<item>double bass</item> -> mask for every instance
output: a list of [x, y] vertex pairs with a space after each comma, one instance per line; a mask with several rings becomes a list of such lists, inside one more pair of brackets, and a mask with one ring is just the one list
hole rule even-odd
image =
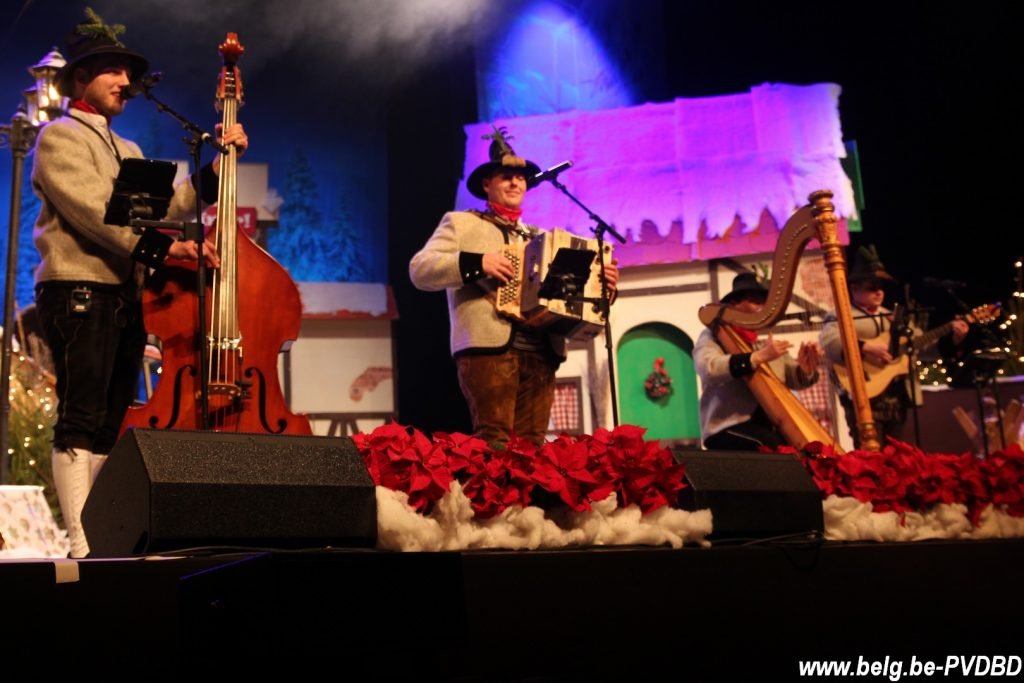
[[[209, 429], [213, 431], [305, 435], [313, 433], [307, 416], [292, 413], [285, 403], [278, 377], [278, 353], [298, 337], [301, 318], [301, 300], [296, 284], [281, 265], [255, 243], [237, 226], [237, 160], [235, 147], [231, 146], [220, 156], [219, 183], [214, 241], [222, 266], [206, 271], [206, 330], [198, 330], [197, 263], [169, 260], [151, 276], [143, 296], [143, 312], [146, 331], [162, 341], [162, 366], [160, 382], [147, 404], [129, 409], [120, 431], [134, 427], [183, 430]], [[244, 50], [235, 33], [230, 33], [219, 48], [223, 61], [217, 95], [224, 130], [235, 124], [242, 97], [242, 84], [237, 62]], [[208, 399], [204, 416], [203, 382]]]

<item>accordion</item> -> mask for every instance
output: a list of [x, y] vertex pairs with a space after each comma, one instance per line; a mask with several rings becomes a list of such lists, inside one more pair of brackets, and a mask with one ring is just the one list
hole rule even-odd
[[[581, 237], [561, 229], [541, 233], [528, 242], [505, 245], [504, 254], [512, 263], [517, 275], [497, 290], [495, 303], [498, 312], [531, 327], [542, 327], [573, 340], [591, 340], [604, 329], [606, 321], [601, 311], [600, 261], [597, 257], [598, 239]], [[604, 244], [604, 263], [611, 263], [612, 246]]]

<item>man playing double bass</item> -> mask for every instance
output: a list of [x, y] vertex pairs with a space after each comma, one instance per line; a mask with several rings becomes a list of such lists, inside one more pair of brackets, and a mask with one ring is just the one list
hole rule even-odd
[[[57, 75], [57, 91], [72, 99], [67, 113], [42, 129], [37, 143], [31, 183], [42, 203], [33, 238], [42, 260], [35, 274], [37, 310], [56, 370], [58, 402], [52, 456], [54, 480], [71, 543], [71, 556], [84, 557], [90, 551], [80, 521], [81, 511], [95, 476], [115, 441], [123, 416], [136, 395], [145, 341], [139, 296], [145, 268], [159, 268], [166, 258], [197, 260], [196, 243], [177, 241], [151, 229], [139, 237], [127, 228], [104, 224], [104, 214], [122, 159], [143, 157], [138, 145], [113, 133], [111, 120], [125, 110], [125, 88], [148, 70], [148, 60], [124, 47], [117, 36], [124, 28], [109, 26], [87, 9], [88, 21], [78, 24], [67, 37], [67, 64]], [[168, 213], [168, 220], [188, 219], [194, 209], [196, 187], [206, 202], [217, 200], [217, 159], [175, 190]], [[249, 144], [241, 124], [223, 131], [222, 144], [234, 144], [241, 154]], [[204, 261], [213, 268], [220, 264], [213, 243], [203, 244]]]

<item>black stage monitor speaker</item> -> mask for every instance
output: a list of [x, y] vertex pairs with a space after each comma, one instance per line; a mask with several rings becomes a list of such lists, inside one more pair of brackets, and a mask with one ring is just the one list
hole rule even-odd
[[128, 431], [117, 443], [99, 474], [83, 510], [82, 520], [93, 558], [152, 553], [198, 546], [238, 546], [284, 548], [339, 546], [373, 546], [376, 541], [376, 489], [352, 440], [341, 438], [136, 429]]
[[710, 509], [713, 517], [713, 538], [732, 537], [756, 538], [824, 530], [821, 491], [794, 455], [733, 451], [697, 451], [678, 448], [673, 450], [676, 461], [684, 465], [689, 486], [680, 493], [680, 506], [687, 510]]

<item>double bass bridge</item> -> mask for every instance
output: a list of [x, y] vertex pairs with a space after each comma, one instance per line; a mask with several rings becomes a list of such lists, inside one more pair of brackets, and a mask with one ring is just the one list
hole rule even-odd
[[208, 385], [208, 394], [211, 396], [225, 396], [231, 399], [240, 399], [246, 397], [245, 388], [237, 383], [231, 382], [210, 382]]
[[211, 351], [221, 351], [242, 352], [242, 337], [230, 338], [207, 336], [208, 345]]

